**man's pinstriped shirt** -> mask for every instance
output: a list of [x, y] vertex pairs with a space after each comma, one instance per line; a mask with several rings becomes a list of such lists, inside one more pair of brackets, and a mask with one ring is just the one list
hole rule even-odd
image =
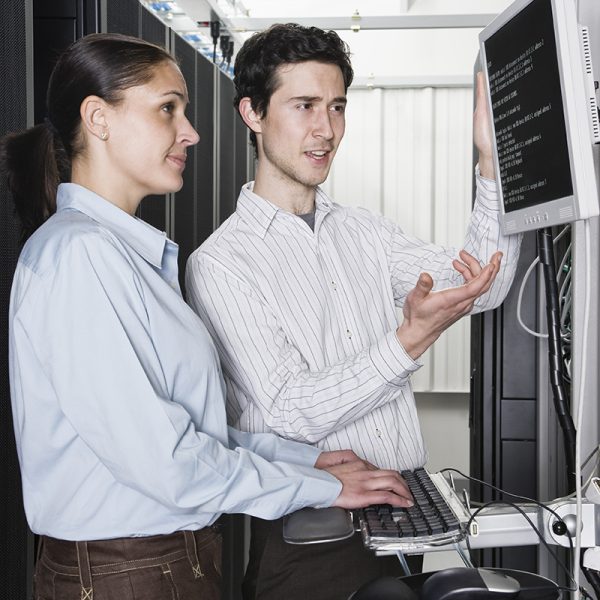
[[[235, 213], [189, 258], [186, 274], [188, 301], [204, 321], [218, 348], [227, 385], [228, 418], [231, 425], [245, 431], [277, 433], [286, 438], [312, 443], [325, 450], [349, 449], [383, 468], [416, 468], [427, 461], [409, 377], [421, 364], [411, 359], [397, 339], [398, 311], [423, 270], [432, 275], [436, 290], [464, 283], [451, 264], [459, 249], [441, 247], [405, 235], [397, 224], [364, 209], [339, 206], [317, 188], [314, 232], [302, 219], [252, 193], [252, 182], [242, 188]], [[496, 183], [477, 176], [477, 198], [469, 224], [464, 248], [485, 264], [497, 249], [504, 253], [500, 272], [490, 291], [476, 302], [474, 313], [499, 306], [509, 289], [516, 268], [521, 236], [503, 236], [499, 228]]]

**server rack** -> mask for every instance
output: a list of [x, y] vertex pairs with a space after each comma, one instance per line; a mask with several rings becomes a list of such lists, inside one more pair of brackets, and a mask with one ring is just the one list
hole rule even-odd
[[[174, 196], [172, 210], [173, 220], [171, 224], [171, 230], [174, 240], [179, 244], [179, 273], [181, 290], [184, 291], [185, 266], [188, 256], [196, 249], [196, 206], [197, 184], [196, 172], [197, 162], [197, 147], [193, 146], [187, 148], [186, 168], [183, 174], [183, 186]], [[199, 53], [177, 34], [172, 33], [172, 51], [178, 62], [184, 78], [191, 89], [196, 89], [196, 63]], [[195, 94], [190, 97], [190, 102], [187, 109], [187, 115], [192, 125], [196, 127], [197, 100]]]
[[[0, 450], [0, 503], [2, 507], [0, 514], [0, 578], [4, 597], [17, 599], [30, 597], [33, 559], [33, 537], [28, 529], [24, 514], [21, 490], [21, 482], [12, 424], [12, 413], [10, 403], [8, 364], [8, 312], [10, 289], [19, 251], [19, 233], [12, 202], [3, 177], [0, 181]], [[33, 10], [32, 1], [20, 3], [17, 7], [11, 0], [0, 0], [0, 13], [5, 16], [0, 21], [0, 72], [3, 82], [0, 88], [0, 136], [12, 131], [22, 130], [33, 123], [32, 102], [28, 102], [28, 98], [32, 98], [32, 81], [33, 59], [32, 46]], [[23, 73], [28, 74], [24, 80]]]
[[[220, 140], [219, 157], [235, 157], [235, 128], [236, 116], [233, 109], [234, 88], [230, 79], [223, 73], [219, 71], [219, 136]], [[230, 216], [234, 210], [239, 188], [236, 190], [235, 171], [235, 160], [221, 160], [219, 174], [219, 213], [218, 224], [220, 224]]]
[[218, 158], [214, 150], [218, 129], [215, 125], [215, 92], [218, 70], [214, 64], [202, 56], [198, 56], [196, 63], [196, 75], [193, 89], [188, 81], [188, 91], [196, 97], [196, 114], [195, 127], [200, 137], [200, 141], [196, 148], [196, 179], [197, 185], [195, 197], [196, 217], [196, 236], [195, 243], [198, 247], [211, 234], [215, 227], [214, 217], [215, 195], [215, 171]]
[[[537, 255], [535, 234], [527, 234], [524, 238], [514, 284], [502, 307], [471, 318], [471, 389], [470, 426], [471, 432], [470, 453], [471, 475], [506, 491], [532, 498], [538, 498], [537, 481], [538, 477], [537, 438], [538, 357], [535, 339], [520, 328], [516, 317], [518, 287], [527, 268]], [[484, 550], [480, 555], [481, 564], [499, 566], [537, 572], [537, 551], [535, 547]], [[537, 327], [537, 282], [533, 277], [526, 290], [522, 311], [523, 321]], [[486, 502], [499, 499], [497, 494], [484, 486], [472, 484], [471, 495], [475, 501]]]
[[[132, 4], [137, 4], [138, 12], [137, 19], [133, 16], [133, 21], [137, 20], [138, 26], [138, 32], [136, 35], [150, 42], [164, 47], [168, 47], [169, 39], [169, 30], [162, 22], [149, 12], [143, 9], [137, 0], [132, 1], [128, 0]], [[167, 194], [146, 196], [142, 201], [138, 209], [137, 215], [141, 218], [161, 231], [167, 231], [168, 227], [167, 213], [169, 208], [169, 204]], [[135, 7], [129, 7], [127, 11], [129, 14], [133, 15]], [[110, 15], [114, 10], [114, 3], [110, 3]], [[111, 16], [112, 20], [116, 20], [115, 16]]]
[[[42, 121], [46, 115], [45, 94], [54, 59], [62, 49], [82, 35], [97, 30], [98, 12], [95, 0], [58, 0], [52, 3], [32, 0], [21, 2], [1, 0], [0, 8], [3, 18], [0, 22], [1, 71], [4, 84], [0, 89], [0, 103], [3, 108], [0, 117], [0, 136], [12, 131], [19, 131]], [[0, 538], [0, 565], [4, 597], [18, 599], [31, 597], [35, 539], [27, 527], [22, 500], [20, 475], [12, 427], [8, 373], [8, 306], [12, 279], [20, 247], [18, 225], [12, 202], [4, 181], [0, 181], [0, 442], [2, 449], [1, 500], [0, 526], [3, 534]]]
[[138, 0], [103, 0], [105, 13], [105, 25], [99, 30], [111, 33], [118, 33], [138, 37], [140, 36], [140, 23], [142, 8]]

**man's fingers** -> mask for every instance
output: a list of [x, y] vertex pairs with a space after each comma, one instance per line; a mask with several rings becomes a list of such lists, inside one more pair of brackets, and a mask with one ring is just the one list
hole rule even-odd
[[408, 508], [414, 505], [414, 501], [403, 496], [398, 495], [388, 491], [374, 491], [369, 494], [369, 504], [388, 504], [397, 507]]
[[488, 264], [484, 267], [479, 275], [466, 282], [464, 285], [435, 292], [445, 296], [445, 304], [449, 307], [453, 306], [457, 307], [462, 303], [471, 302], [487, 291], [494, 279], [496, 272], [493, 266]]
[[417, 282], [417, 286], [421, 291], [425, 293], [429, 293], [433, 287], [433, 280], [430, 274], [423, 272], [425, 273], [421, 273]]
[[334, 504], [336, 506], [351, 509], [360, 508], [378, 504], [388, 504], [397, 507], [409, 508], [414, 505], [414, 501], [404, 496], [399, 495], [387, 490], [370, 490], [354, 491], [344, 489]]
[[[460, 260], [457, 259], [453, 260], [453, 266], [463, 277], [466, 283], [467, 283], [480, 275], [485, 267], [482, 267], [481, 263], [473, 256], [463, 249], [459, 253]], [[502, 256], [502, 252], [495, 252], [491, 258], [489, 264], [492, 264], [497, 272], [499, 269]]]
[[347, 465], [340, 465], [327, 470], [342, 482], [342, 492], [334, 505], [346, 508], [355, 508], [380, 503], [387, 503], [396, 506], [412, 506], [414, 502], [406, 482], [397, 471], [387, 470], [361, 470], [352, 472], [339, 468]]
[[369, 477], [366, 480], [366, 485], [369, 489], [391, 491], [398, 495], [402, 496], [408, 499], [412, 499], [412, 495], [406, 482], [396, 471], [384, 470], [382, 469], [369, 473]]
[[466, 282], [470, 281], [474, 276], [466, 265], [460, 262], [459, 260], [455, 259], [452, 263], [455, 270], [459, 272], [462, 276], [465, 281]]
[[361, 508], [373, 505], [382, 504], [388, 504], [395, 507], [408, 508], [414, 505], [413, 501], [388, 491], [369, 491], [359, 496], [360, 500], [355, 500], [353, 508]]
[[[498, 273], [498, 268], [492, 263], [488, 263], [475, 278], [465, 284], [462, 288], [468, 290], [467, 295], [471, 295], [474, 299], [480, 296], [488, 289]], [[461, 289], [460, 287], [455, 289]]]
[[471, 273], [476, 276], [482, 271], [482, 267], [479, 261], [474, 257], [463, 249], [459, 253], [459, 255], [464, 264], [468, 267]]
[[433, 280], [429, 274], [424, 272], [425, 273], [421, 273], [413, 290], [411, 290], [410, 294], [415, 301], [420, 301], [426, 298], [426, 297], [431, 291], [433, 287]]
[[500, 269], [500, 261], [499, 259], [487, 264], [482, 271], [481, 278], [483, 285], [479, 293], [481, 295], [487, 292], [493, 283]]

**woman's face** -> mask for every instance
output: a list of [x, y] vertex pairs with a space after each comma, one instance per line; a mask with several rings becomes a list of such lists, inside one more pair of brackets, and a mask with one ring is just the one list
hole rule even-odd
[[186, 84], [177, 66], [169, 61], [155, 67], [152, 79], [146, 84], [129, 88], [123, 92], [123, 101], [110, 109], [107, 116], [108, 129], [107, 150], [110, 173], [105, 173], [111, 180], [111, 186], [129, 205], [138, 203], [143, 197], [152, 194], [162, 194], [179, 190], [183, 184], [182, 174], [186, 163], [187, 148], [199, 142], [199, 136], [185, 116], [185, 110], [188, 100]]

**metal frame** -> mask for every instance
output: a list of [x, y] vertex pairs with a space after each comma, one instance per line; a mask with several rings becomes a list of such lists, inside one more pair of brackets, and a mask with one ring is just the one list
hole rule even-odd
[[220, 121], [220, 84], [219, 69], [215, 68], [213, 72], [213, 108], [214, 112], [213, 117], [213, 175], [213, 230], [217, 229], [220, 223], [220, 180], [219, 176], [220, 166], [220, 129], [219, 125]]
[[424, 76], [382, 76], [356, 77], [349, 89], [368, 89], [381, 88], [385, 89], [420, 88], [430, 87], [437, 88], [473, 88], [473, 81], [471, 75], [442, 75], [434, 76], [426, 75]]
[[361, 31], [359, 30], [367, 30], [426, 29], [483, 28], [489, 24], [496, 15], [488, 13], [480, 14], [439, 14], [417, 15], [410, 14], [400, 15], [382, 15], [361, 17], [357, 15], [345, 16], [311, 17], [302, 17], [298, 18], [282, 17], [257, 18], [247, 17], [233, 17], [229, 18], [221, 14], [218, 15], [230, 26], [232, 31], [241, 32], [262, 30], [276, 23], [292, 21], [307, 27], [314, 26], [325, 29]]

